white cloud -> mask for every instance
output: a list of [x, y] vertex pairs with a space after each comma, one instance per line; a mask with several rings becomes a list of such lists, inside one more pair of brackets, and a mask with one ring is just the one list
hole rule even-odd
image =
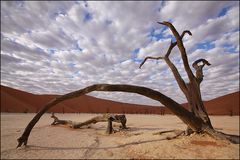
[[178, 26], [179, 33], [180, 32], [187, 29], [193, 30], [192, 29], [196, 28], [204, 23], [209, 19], [217, 17], [221, 10], [225, 7], [233, 6], [237, 2], [220, 1], [222, 2], [214, 1], [196, 1], [192, 2], [184, 1], [167, 1], [165, 5], [161, 11], [161, 15], [160, 18], [164, 20], [173, 20], [175, 25]]
[[[171, 20], [180, 33], [186, 29], [191, 29], [193, 37], [188, 36], [184, 37], [184, 43], [189, 51], [189, 60], [190, 64], [198, 58], [206, 58], [212, 65], [204, 69], [205, 77], [202, 86], [203, 99], [209, 99], [238, 90], [239, 64], [238, 60], [239, 44], [239, 7], [238, 2], [194, 2], [152, 1], [131, 2], [129, 1], [115, 2], [105, 1], [101, 2], [93, 1], [83, 2], [65, 1], [57, 2], [23, 1], [11, 2], [3, 1], [1, 5], [1, 84], [35, 93], [48, 94], [61, 94], [82, 88], [95, 83], [119, 83], [146, 86], [159, 91], [175, 99], [179, 102], [186, 102], [171, 72], [164, 61], [150, 60], [139, 70], [140, 60], [147, 56], [159, 56], [165, 54], [170, 43], [169, 30], [156, 23], [158, 21]], [[119, 93], [104, 93], [95, 92], [90, 94], [96, 96], [120, 101], [145, 104], [159, 105], [159, 103], [144, 97], [133, 94]], [[177, 47], [174, 48], [171, 58], [186, 82], [187, 77], [183, 67]], [[210, 41], [214, 48], [196, 49], [197, 43]], [[227, 13], [217, 16], [224, 8], [228, 8]], [[154, 29], [153, 34], [161, 36], [159, 41], [157, 37], [151, 37], [150, 33]], [[138, 48], [140, 53], [134, 53]]]

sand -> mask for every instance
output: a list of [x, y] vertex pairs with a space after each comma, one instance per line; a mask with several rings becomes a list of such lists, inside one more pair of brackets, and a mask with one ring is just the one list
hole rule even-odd
[[[11, 113], [1, 113], [1, 159], [88, 159], [159, 159], [163, 158], [172, 159], [196, 159], [217, 159], [221, 158], [226, 159], [239, 159], [239, 144], [232, 144], [224, 141], [216, 140], [206, 135], [194, 135], [187, 137], [178, 137], [177, 139], [167, 140], [166, 137], [174, 136], [174, 133], [155, 134], [161, 131], [176, 129], [180, 129], [184, 130], [186, 127], [184, 123], [179, 120], [175, 115], [147, 115], [127, 114], [127, 126], [131, 127], [126, 131], [117, 132], [111, 135], [105, 134], [107, 124], [103, 122], [99, 123], [80, 129], [71, 129], [61, 126], [50, 126], [53, 120], [50, 118], [50, 114], [45, 114], [33, 129], [29, 138], [27, 147], [23, 147], [16, 149], [17, 143], [16, 139], [20, 136], [27, 124], [35, 114]], [[212, 123], [216, 129], [226, 133], [239, 135], [239, 116], [211, 116]], [[56, 114], [59, 118], [81, 122], [97, 115], [98, 114]], [[116, 130], [120, 124], [114, 123], [114, 127]]]

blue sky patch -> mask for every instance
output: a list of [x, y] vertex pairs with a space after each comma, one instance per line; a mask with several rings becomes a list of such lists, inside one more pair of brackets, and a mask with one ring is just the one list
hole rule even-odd
[[222, 16], [226, 15], [227, 11], [232, 7], [228, 6], [223, 8], [221, 8], [223, 9], [219, 12], [218, 17], [222, 17]]
[[140, 48], [135, 48], [137, 49], [134, 49], [133, 53], [136, 54], [138, 54], [140, 50]]
[[83, 21], [86, 22], [90, 21], [92, 18], [93, 18], [91, 13], [87, 12], [86, 12], [84, 16], [84, 17]]
[[163, 39], [164, 38], [162, 32], [164, 31], [161, 31], [161, 33], [156, 33], [156, 30], [153, 26], [150, 30], [149, 34], [146, 36], [148, 37], [152, 40], [151, 41], [154, 39], [156, 39], [158, 42], [159, 39]]
[[213, 43], [209, 42], [205, 42], [201, 43], [197, 43], [196, 46], [197, 49], [202, 49], [209, 50], [215, 47], [215, 45]]
[[224, 51], [231, 53], [237, 53], [240, 51], [237, 51], [237, 47], [231, 44], [225, 44], [223, 45]]
[[[46, 50], [51, 54], [56, 54], [54, 53], [58, 50], [56, 49], [51, 48]], [[41, 49], [40, 47], [39, 49]]]
[[[161, 26], [163, 27], [157, 29], [153, 27], [151, 28], [148, 35], [146, 36], [149, 37], [151, 40], [151, 42], [154, 38], [157, 42], [158, 41], [161, 39], [166, 39], [170, 38], [174, 41], [176, 40], [174, 36], [170, 34], [166, 35], [165, 36], [163, 32], [167, 30], [169, 28], [165, 26]], [[158, 30], [160, 29], [160, 34]]]
[[134, 62], [142, 62], [142, 59], [138, 58], [138, 56], [137, 56], [140, 50], [140, 48], [135, 48], [137, 49], [134, 49], [132, 53], [131, 60]]
[[74, 68], [76, 64], [72, 63], [70, 63], [68, 65], [70, 68]]

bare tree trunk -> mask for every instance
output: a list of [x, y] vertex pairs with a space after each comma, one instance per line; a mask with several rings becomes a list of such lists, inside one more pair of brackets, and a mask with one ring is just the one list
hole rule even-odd
[[189, 104], [191, 108], [191, 110], [194, 114], [197, 117], [201, 118], [204, 122], [204, 123], [209, 124], [207, 125], [211, 128], [213, 128], [209, 117], [207, 112], [205, 108], [201, 97], [200, 88], [196, 88], [198, 84], [194, 85], [191, 83], [187, 84], [188, 90], [190, 94], [188, 94], [192, 97], [190, 97], [190, 101], [188, 101]]
[[[210, 120], [207, 113], [205, 108], [201, 97], [200, 84], [202, 82], [203, 78], [203, 72], [202, 70], [205, 64], [210, 65], [210, 64], [207, 60], [203, 59], [199, 59], [195, 61], [192, 65], [196, 71], [196, 75], [195, 76], [190, 68], [186, 52], [185, 48], [183, 44], [182, 39], [183, 37], [179, 35], [179, 34], [175, 28], [171, 23], [167, 22], [161, 22], [159, 23], [169, 27], [176, 39], [178, 48], [179, 48], [183, 62], [185, 70], [186, 71], [190, 82], [186, 85], [187, 87], [187, 92], [184, 91], [189, 103], [191, 106], [191, 110], [193, 111], [194, 115], [200, 118], [211, 128], [213, 128]], [[199, 64], [201, 61], [203, 64], [204, 65]], [[192, 35], [190, 31], [187, 32], [191, 34], [189, 35]]]
[[200, 131], [203, 123], [202, 120], [196, 117], [190, 112], [184, 108], [179, 104], [170, 98], [157, 91], [144, 87], [130, 85], [126, 85], [118, 84], [120, 85], [102, 84], [94, 84], [96, 85], [89, 86], [83, 89], [66, 94], [58, 97], [54, 99], [41, 108], [41, 109], [34, 117], [29, 123], [25, 129], [21, 137], [18, 138], [18, 146], [16, 147], [20, 147], [22, 144], [27, 145], [28, 139], [29, 136], [32, 129], [44, 113], [57, 104], [63, 101], [74, 98], [84, 95], [93, 91], [108, 91], [112, 92], [117, 91], [135, 93], [145, 96], [158, 101], [160, 102], [167, 107], [194, 131]]

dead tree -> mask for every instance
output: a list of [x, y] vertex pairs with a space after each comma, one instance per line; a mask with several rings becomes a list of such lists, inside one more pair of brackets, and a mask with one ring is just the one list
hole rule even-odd
[[[200, 84], [202, 82], [203, 78], [203, 67], [206, 65], [211, 65], [207, 60], [203, 59], [199, 59], [195, 61], [192, 65], [193, 67], [196, 71], [196, 75], [195, 76], [190, 68], [185, 48], [182, 41], [183, 38], [186, 33], [190, 35], [192, 35], [192, 33], [188, 30], [185, 31], [180, 35], [172, 24], [168, 22], [157, 22], [160, 24], [165, 25], [169, 27], [176, 39], [176, 42], [171, 42], [170, 46], [169, 47], [165, 56], [155, 57], [146, 57], [142, 63], [141, 62], [140, 67], [149, 59], [164, 60], [167, 64], [171, 70], [176, 80], [179, 87], [184, 94], [190, 106], [192, 112], [195, 116], [199, 118], [205, 123], [212, 129], [212, 125], [205, 108], [201, 97]], [[169, 57], [171, 53], [172, 49], [177, 45], [180, 51], [182, 60], [184, 65], [184, 68], [187, 73], [188, 79], [189, 79], [189, 83], [187, 83], [183, 80], [176, 67], [171, 61]], [[186, 132], [187, 134], [192, 133], [192, 131], [191, 127], [189, 127]]]
[[127, 129], [126, 124], [127, 120], [125, 115], [121, 114], [120, 115], [108, 114], [104, 114], [101, 116], [97, 116], [90, 119], [86, 121], [82, 122], [76, 122], [68, 120], [61, 120], [52, 113], [51, 119], [52, 117], [54, 120], [51, 125], [58, 125], [60, 124], [69, 126], [69, 127], [74, 129], [81, 128], [83, 126], [89, 125], [91, 124], [95, 124], [99, 122], [108, 122], [108, 124], [107, 128], [106, 133], [110, 134], [114, 131], [112, 126], [112, 122], [122, 123], [121, 124], [120, 129]]
[[[188, 127], [187, 133], [195, 132], [198, 133], [206, 133], [214, 137], [214, 138], [227, 140], [233, 143], [239, 143], [239, 136], [225, 134], [221, 132], [214, 130], [205, 108], [201, 97], [200, 84], [203, 79], [203, 67], [210, 64], [207, 60], [203, 59], [199, 59], [195, 61], [192, 65], [196, 72], [194, 76], [189, 64], [188, 59], [184, 45], [182, 40], [185, 34], [193, 35], [189, 30], [185, 31], [180, 35], [172, 24], [168, 22], [157, 22], [160, 24], [167, 26], [171, 31], [176, 39], [176, 42], [171, 42], [169, 47], [165, 56], [157, 57], [146, 57], [142, 63], [141, 63], [140, 67], [149, 59], [164, 60], [167, 64], [171, 70], [181, 90], [184, 94], [188, 102], [192, 109], [189, 111], [172, 99], [159, 92], [146, 87], [130, 85], [118, 84], [95, 84], [87, 87], [58, 97], [54, 99], [41, 108], [41, 109], [28, 124], [23, 133], [18, 139], [18, 147], [23, 145], [27, 145], [29, 135], [32, 129], [44, 113], [57, 104], [61, 102], [69, 99], [78, 97], [84, 95], [93, 91], [126, 92], [139, 94], [160, 102], [168, 108], [185, 123]], [[183, 64], [189, 80], [189, 83], [187, 83], [183, 80], [174, 64], [170, 60], [169, 56], [172, 50], [176, 45], [180, 51]]]
[[72, 129], [72, 127], [75, 122], [68, 120], [61, 120], [57, 118], [59, 117], [56, 117], [54, 113], [52, 113], [51, 118], [55, 119], [54, 120], [51, 124], [52, 125], [59, 125], [57, 124], [67, 125], [71, 127]]

